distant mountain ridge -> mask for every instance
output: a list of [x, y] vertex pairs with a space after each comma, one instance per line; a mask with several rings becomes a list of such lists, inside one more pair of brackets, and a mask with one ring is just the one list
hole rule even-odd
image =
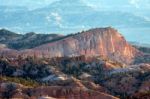
[[37, 34], [33, 32], [27, 33], [23, 35], [24, 34], [18, 34], [5, 29], [1, 29], [0, 32], [0, 43], [3, 44], [7, 45], [8, 48], [17, 49], [15, 50], [25, 49], [29, 49], [45, 43], [48, 42], [49, 42], [54, 39], [56, 39], [60, 37], [63, 37], [63, 35], [53, 34]]
[[[30, 31], [40, 32], [44, 32], [51, 31], [51, 32], [56, 31], [60, 32], [61, 31], [68, 32], [68, 33], [81, 30], [84, 29], [88, 29], [92, 27], [105, 26], [109, 26], [109, 25], [117, 27], [125, 27], [125, 28], [130, 26], [135, 27], [149, 27], [149, 22], [142, 17], [137, 15], [135, 15], [132, 13], [123, 12], [119, 11], [104, 11], [106, 10], [99, 11], [95, 10], [90, 6], [86, 4], [81, 0], [75, 0], [77, 1], [69, 0], [59, 0], [45, 7], [36, 9], [34, 10], [19, 10], [8, 12], [4, 10], [0, 11], [1, 14], [0, 19], [0, 27], [7, 27], [13, 30], [21, 32], [27, 32], [26, 27]], [[7, 10], [7, 8], [2, 7], [2, 8]], [[123, 20], [119, 21], [121, 20], [119, 19], [125, 19]], [[22, 9], [24, 8], [19, 8]], [[139, 24], [134, 24], [137, 23]]]

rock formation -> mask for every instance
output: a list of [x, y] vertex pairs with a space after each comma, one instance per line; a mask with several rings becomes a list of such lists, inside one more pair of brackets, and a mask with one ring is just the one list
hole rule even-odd
[[[139, 51], [127, 43], [127, 42], [121, 34], [116, 30], [112, 28], [108, 27], [109, 28], [99, 28], [93, 29], [77, 34], [74, 35], [61, 40], [56, 41], [51, 43], [45, 44], [35, 48], [33, 50], [38, 52], [40, 55], [44, 55], [46, 57], [63, 57], [68, 56], [68, 57], [85, 55], [85, 56], [89, 57], [96, 56], [101, 56], [109, 58], [113, 60], [114, 60], [126, 63], [131, 63], [136, 56], [137, 55], [139, 54]], [[38, 55], [37, 53], [35, 54]]]

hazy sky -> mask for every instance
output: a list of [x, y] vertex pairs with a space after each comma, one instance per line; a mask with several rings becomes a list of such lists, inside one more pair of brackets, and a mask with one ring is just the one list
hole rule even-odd
[[42, 7], [46, 6], [55, 1], [58, 1], [56, 0], [0, 0], [0, 5], [11, 6], [23, 6], [28, 8], [31, 9]]
[[[30, 10], [34, 10], [34, 9], [47, 7], [47, 6], [56, 1], [63, 1], [64, 3], [61, 2], [61, 4], [65, 6], [68, 1], [73, 5], [73, 2], [77, 2], [74, 4], [79, 4], [79, 6], [83, 5], [82, 4], [90, 7], [91, 9], [101, 11], [113, 11], [128, 12], [132, 13], [135, 16], [139, 16], [145, 20], [145, 21], [150, 22], [150, 12], [149, 14], [150, 8], [150, 0], [0, 0], [0, 6], [18, 6], [25, 7]], [[134, 41], [133, 37], [140, 38], [141, 38], [141, 41], [144, 41], [149, 42], [149, 35], [148, 37], [149, 32], [148, 31], [150, 30], [149, 28], [143, 29], [144, 28], [140, 29], [136, 28], [134, 31], [132, 27], [131, 29], [125, 29], [119, 30], [126, 36], [129, 41], [132, 40]], [[50, 20], [50, 23], [53, 18], [54, 20], [54, 22], [50, 24], [55, 26], [57, 24], [60, 26], [67, 27], [63, 22], [63, 18], [60, 14], [56, 12], [52, 12], [50, 17], [48, 16], [46, 16], [46, 20], [47, 18], [49, 23]], [[16, 30], [16, 31], [21, 29], [22, 31], [22, 26], [16, 24], [15, 27], [7, 27], [12, 30]], [[75, 26], [71, 27], [68, 27], [68, 31], [68, 33], [70, 28], [75, 28]], [[76, 27], [81, 27], [78, 23]], [[27, 25], [30, 25], [30, 23], [27, 23]], [[1, 25], [4, 27], [6, 26]], [[16, 18], [11, 18], [14, 19], [15, 19]], [[118, 19], [118, 20], [122, 21], [119, 19]], [[4, 22], [7, 23], [7, 22], [8, 21]], [[33, 25], [32, 25], [33, 27], [35, 26]], [[44, 28], [40, 29], [43, 30], [43, 29]], [[47, 29], [48, 28], [44, 29], [47, 30]], [[136, 34], [138, 33], [139, 35]], [[136, 38], [135, 41], [137, 40]], [[12, 20], [14, 21], [16, 20]], [[135, 24], [137, 24], [136, 22]], [[68, 25], [70, 26], [70, 24]], [[52, 29], [54, 29], [53, 27]], [[56, 32], [55, 30], [54, 32]], [[80, 4], [81, 2], [81, 5]], [[49, 28], [49, 25], [48, 26]], [[144, 33], [146, 34], [143, 34]], [[141, 36], [142, 35], [144, 36]]]
[[[89, 6], [94, 7], [98, 9], [102, 8], [117, 7], [121, 7], [119, 8], [126, 7], [130, 7], [132, 6], [133, 8], [140, 9], [138, 8], [142, 9], [140, 8], [145, 9], [150, 9], [150, 0], [80, 0], [88, 4]], [[32, 8], [36, 8], [45, 6], [55, 1], [58, 1], [56, 0], [0, 0], [0, 5], [15, 6], [25, 6], [31, 9]]]
[[[85, 4], [89, 6], [93, 9], [98, 10], [102, 10], [102, 11], [106, 10], [110, 10], [115, 11], [115, 10], [127, 12], [131, 12], [137, 15], [139, 15], [147, 19], [148, 20], [150, 20], [150, 12], [149, 14], [150, 8], [150, 0], [78, 0]], [[28, 8], [30, 10], [32, 10], [37, 8], [41, 8], [47, 6], [56, 1], [65, 1], [63, 2], [69, 1], [74, 2], [74, 0], [0, 0], [0, 6], [9, 6], [7, 7], [12, 6], [20, 6]], [[66, 4], [61, 4], [64, 5]]]
[[[150, 21], [150, 12], [149, 14], [150, 8], [150, 0], [77, 0], [83, 3], [87, 6], [91, 7], [91, 9], [99, 10], [102, 11], [107, 10], [116, 11], [114, 10], [126, 12], [131, 12], [136, 15], [143, 17], [147, 20]], [[25, 7], [31, 10], [38, 8], [41, 8], [47, 6], [56, 1], [60, 1], [69, 2], [67, 1], [75, 2], [75, 0], [0, 0], [0, 6], [20, 6]], [[65, 3], [63, 4], [62, 2], [62, 5], [65, 5]]]
[[[96, 10], [112, 10], [112, 11], [116, 10], [130, 12], [141, 14], [145, 15], [145, 17], [149, 17], [150, 19], [150, 13], [149, 15], [150, 7], [150, 0], [78, 0], [80, 1], [87, 5]], [[0, 0], [0, 7], [1, 5], [8, 6], [20, 6], [28, 8], [30, 10], [36, 9], [37, 8], [41, 8], [47, 6], [56, 1], [62, 1], [67, 2], [65, 1], [70, 1], [74, 2], [74, 0]], [[64, 5], [66, 4], [61, 4]]]

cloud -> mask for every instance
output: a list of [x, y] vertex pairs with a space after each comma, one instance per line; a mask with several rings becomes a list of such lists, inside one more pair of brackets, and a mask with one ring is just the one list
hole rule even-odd
[[46, 17], [47, 21], [50, 22], [54, 22], [56, 23], [52, 23], [60, 27], [62, 27], [62, 17], [58, 14], [60, 13], [54, 12], [51, 13], [47, 16]]
[[101, 5], [101, 1], [97, 0], [82, 0], [82, 2], [91, 8], [95, 10], [98, 10], [99, 9]]
[[46, 15], [46, 20], [49, 22], [51, 22], [51, 16], [49, 14], [47, 17]]
[[139, 8], [140, 0], [129, 0], [129, 3], [134, 6], [134, 7]]
[[143, 15], [144, 20], [148, 22], [150, 22], [150, 17], [144, 16]]

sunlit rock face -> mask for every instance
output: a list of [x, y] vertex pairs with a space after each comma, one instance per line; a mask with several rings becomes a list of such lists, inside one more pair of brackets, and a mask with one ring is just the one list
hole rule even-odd
[[42, 55], [46, 57], [61, 57], [68, 56], [68, 57], [84, 55], [88, 57], [97, 56], [102, 56], [110, 58], [110, 59], [126, 63], [131, 63], [136, 55], [140, 52], [127, 43], [123, 36], [116, 30], [112, 28], [108, 27], [109, 28], [99, 28], [93, 29], [70, 36], [64, 39], [59, 40], [51, 43], [45, 44], [41, 46], [34, 48], [33, 51], [37, 56], [40, 55], [40, 56]]
[[108, 28], [97, 28], [86, 31], [61, 38], [56, 39], [48, 43], [40, 44], [40, 46], [37, 46], [31, 49], [24, 49], [19, 51], [5, 48], [2, 45], [2, 49], [0, 46], [0, 54], [3, 55], [11, 56], [11, 57], [20, 55], [25, 57], [29, 56], [44, 57], [48, 58], [59, 57], [66, 57], [80, 56], [85, 55], [83, 56], [89, 57], [102, 56], [110, 59], [116, 61], [124, 63], [132, 63], [137, 55], [139, 55], [143, 54], [129, 44], [128, 43], [120, 33], [116, 30], [110, 27], [106, 27]]

